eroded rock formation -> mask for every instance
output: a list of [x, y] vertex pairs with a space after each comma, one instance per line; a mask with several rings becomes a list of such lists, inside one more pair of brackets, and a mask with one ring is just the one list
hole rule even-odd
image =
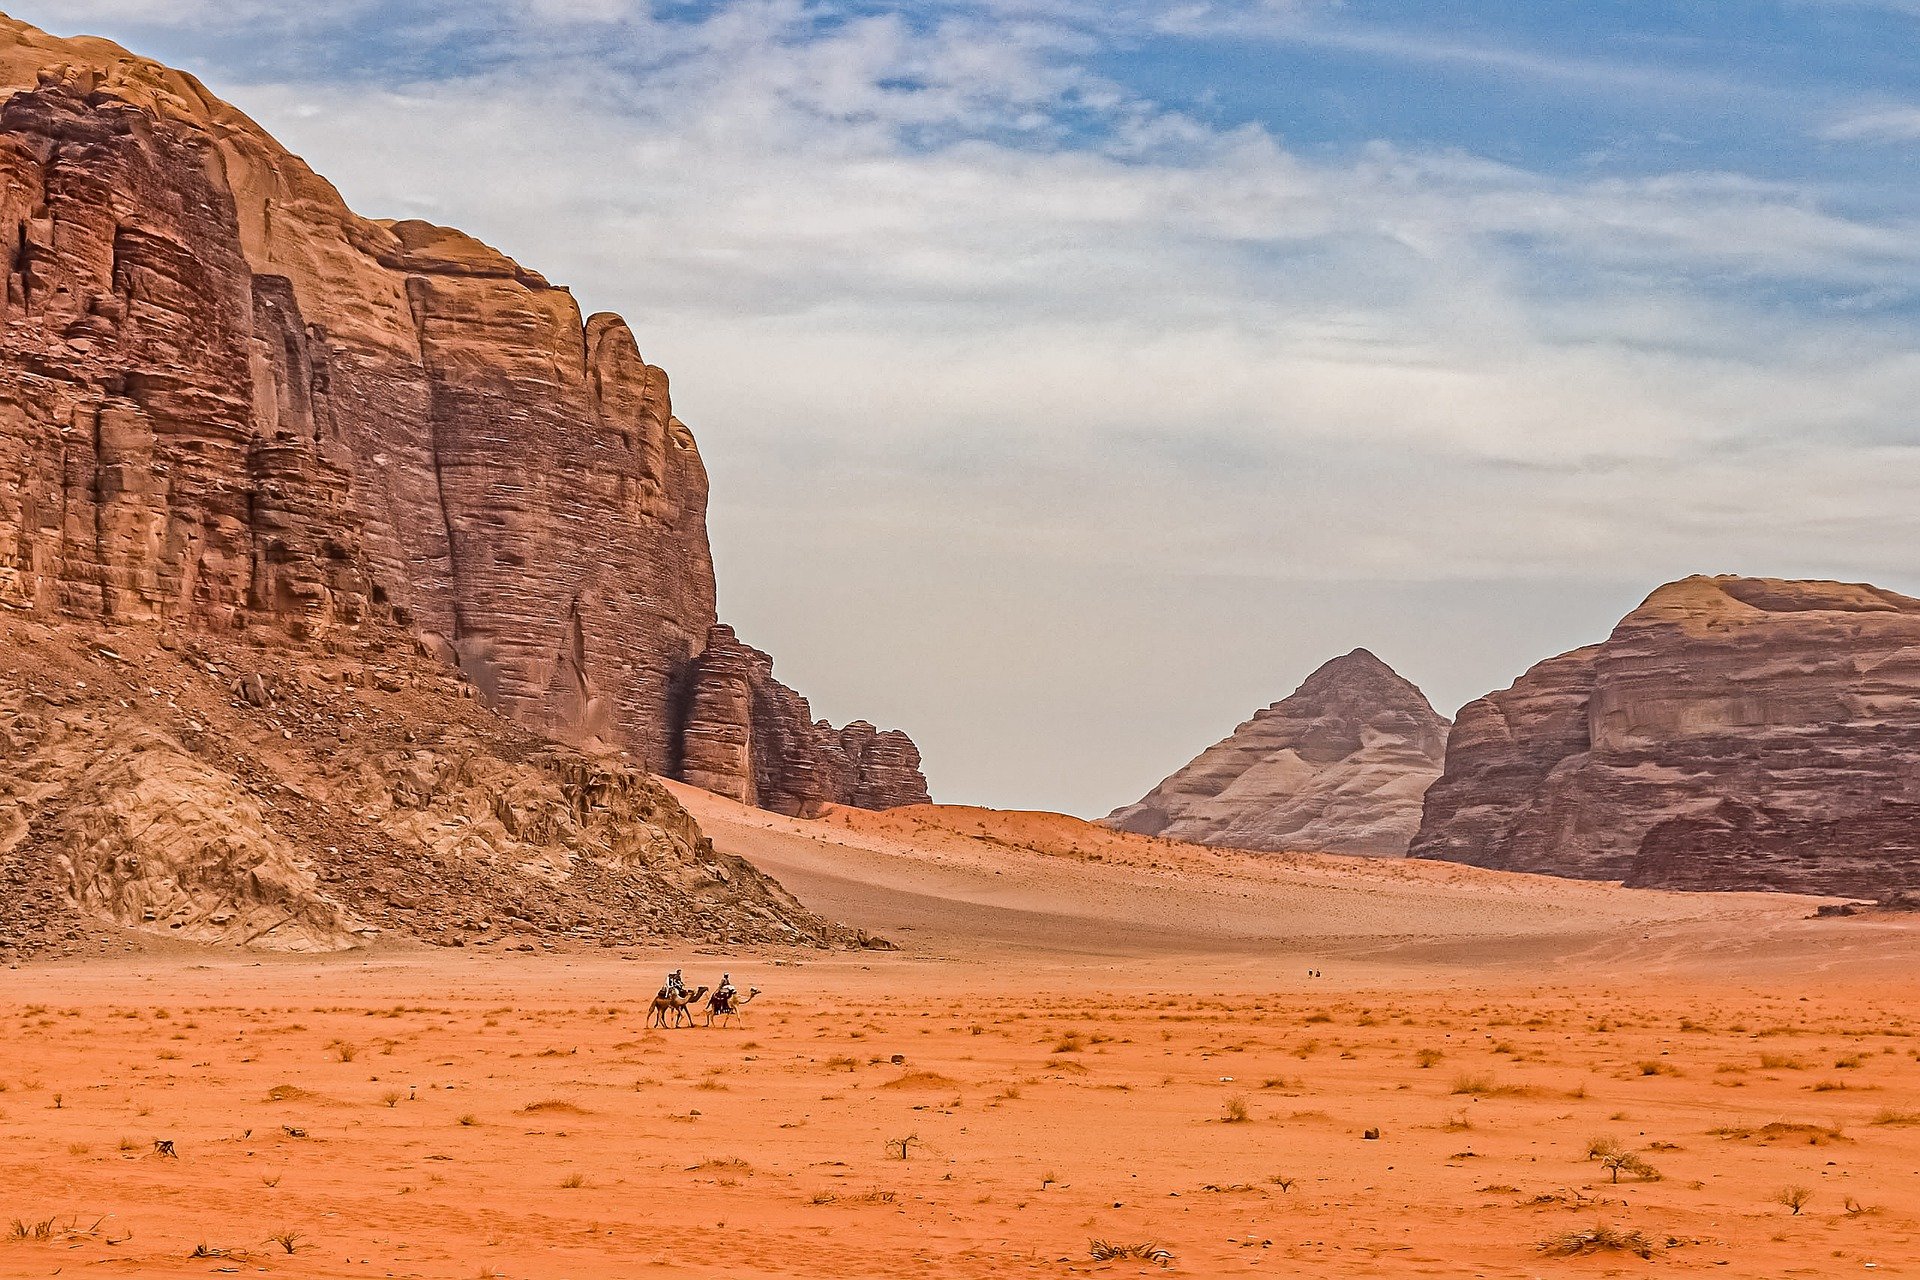
[[805, 703], [716, 623], [705, 471], [689, 430], [674, 416], [665, 373], [645, 361], [624, 321], [606, 314], [583, 318], [571, 294], [463, 233], [418, 222], [375, 222], [352, 214], [329, 184], [196, 81], [95, 39], [61, 40], [0, 17], [0, 256], [7, 277], [0, 354], [0, 601], [62, 615], [120, 622], [151, 619], [229, 632], [262, 628], [306, 640], [377, 618], [407, 626], [513, 719], [570, 744], [625, 749], [638, 764], [793, 812], [817, 801], [878, 805], [926, 798], [915, 751], [897, 734], [870, 751], [857, 724], [842, 731], [812, 725]]
[[690, 783], [743, 802], [789, 814], [812, 814], [831, 802], [876, 810], [929, 801], [917, 747], [899, 731], [881, 732], [862, 720], [840, 729], [813, 719], [806, 699], [773, 678], [773, 658], [740, 642], [728, 626], [715, 626], [694, 666], [679, 777]]
[[1115, 811], [1104, 822], [1121, 829], [1217, 846], [1262, 850], [1310, 850], [1397, 857], [1404, 854], [1419, 823], [1423, 793], [1440, 773], [1448, 722], [1434, 711], [1422, 693], [1367, 650], [1357, 649], [1318, 668], [1292, 695], [1260, 711], [1228, 737], [1167, 778], [1139, 802]]
[[1913, 821], [1920, 813], [1920, 601], [1858, 584], [1695, 577], [1661, 587], [1618, 625], [1607, 641], [1540, 663], [1512, 686], [1463, 708], [1451, 734], [1444, 776], [1431, 788], [1413, 854], [1491, 867], [1674, 888], [1783, 890], [1869, 895], [1920, 885]]
[[104, 626], [0, 611], [0, 894], [0, 960], [134, 945], [140, 935], [277, 950], [336, 950], [383, 938], [508, 949], [617, 945], [674, 938], [814, 946], [855, 939], [814, 916], [747, 862], [718, 853], [661, 782], [634, 766], [553, 743], [483, 707], [458, 674], [380, 627], [326, 638], [289, 666], [286, 645], [260, 633], [190, 632], [160, 622]]

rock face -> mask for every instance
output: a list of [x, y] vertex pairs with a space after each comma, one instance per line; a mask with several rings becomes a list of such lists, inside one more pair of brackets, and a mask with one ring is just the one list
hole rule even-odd
[[807, 700], [773, 678], [771, 656], [740, 643], [730, 627], [715, 626], [695, 665], [679, 777], [686, 782], [749, 804], [791, 814], [812, 814], [831, 802], [876, 810], [929, 801], [918, 750], [906, 735], [897, 731], [881, 732], [862, 720], [839, 729], [812, 718]]
[[1915, 819], [1920, 817], [1920, 601], [1857, 584], [1696, 577], [1662, 587], [1619, 624], [1606, 642], [1542, 662], [1508, 688], [1464, 707], [1451, 734], [1444, 776], [1431, 788], [1413, 854], [1491, 867], [1672, 888], [1782, 890], [1869, 896], [1920, 885]]
[[1357, 649], [1320, 667], [1290, 696], [1265, 709], [1154, 788], [1145, 798], [1108, 816], [1106, 824], [1125, 830], [1218, 846], [1260, 850], [1311, 850], [1393, 857], [1403, 856], [1420, 820], [1422, 795], [1440, 774], [1448, 722], [1434, 711], [1422, 693], [1367, 650]]
[[[401, 623], [470, 678], [488, 704], [548, 735], [580, 746], [621, 748], [646, 769], [676, 775], [691, 766], [713, 785], [793, 812], [819, 800], [861, 805], [925, 797], [910, 743], [870, 756], [847, 750], [840, 731], [814, 730], [804, 702], [756, 666], [751, 699], [727, 692], [744, 653], [707, 654], [717, 630], [704, 468], [690, 432], [673, 414], [665, 373], [645, 362], [626, 323], [611, 314], [583, 317], [572, 295], [463, 233], [418, 222], [374, 222], [351, 213], [330, 185], [195, 80], [95, 39], [61, 40], [0, 17], [0, 261], [6, 280], [0, 336], [0, 601], [41, 612], [117, 622], [152, 620], [229, 632], [261, 628], [307, 640], [374, 619]], [[728, 751], [730, 732], [752, 750]]]

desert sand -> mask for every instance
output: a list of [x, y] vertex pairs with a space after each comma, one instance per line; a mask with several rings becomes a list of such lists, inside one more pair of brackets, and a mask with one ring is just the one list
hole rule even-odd
[[[0, 970], [0, 1231], [0, 1275], [557, 1277], [692, 1276], [1315, 1275], [1580, 1276], [1678, 1269], [1756, 1276], [1920, 1273], [1920, 1007], [1912, 990], [1920, 923], [1891, 917], [1811, 919], [1816, 900], [1783, 896], [1666, 894], [1428, 864], [1202, 850], [1048, 815], [933, 807], [791, 819], [678, 789], [720, 848], [752, 858], [816, 909], [894, 942], [898, 951], [591, 949], [534, 954], [401, 947], [318, 959], [184, 949]], [[762, 992], [731, 1027], [647, 1030], [646, 1004], [666, 968], [710, 984], [725, 970]], [[1540, 1246], [1601, 1227], [1647, 1249], [1567, 1257]], [[1096, 1240], [1149, 1254], [1098, 1262]]]

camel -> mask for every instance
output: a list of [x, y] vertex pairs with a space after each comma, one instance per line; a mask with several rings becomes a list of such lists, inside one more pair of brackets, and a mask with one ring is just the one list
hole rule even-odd
[[724, 1007], [717, 1007], [717, 994], [715, 1000], [709, 1002], [705, 1014], [707, 1027], [712, 1027], [716, 1019], [728, 1019], [738, 1012], [756, 996], [761, 992], [758, 987], [750, 987], [746, 997], [736, 999]]
[[667, 1029], [667, 1014], [672, 1011], [675, 1026], [680, 1026], [680, 1019], [684, 1017], [688, 1026], [692, 1026], [693, 1016], [689, 1011], [689, 1006], [694, 1005], [704, 998], [709, 990], [709, 986], [701, 985], [696, 991], [675, 996], [664, 992], [656, 995], [652, 1002], [646, 1025], [650, 1028], [657, 1025], [663, 1029]]

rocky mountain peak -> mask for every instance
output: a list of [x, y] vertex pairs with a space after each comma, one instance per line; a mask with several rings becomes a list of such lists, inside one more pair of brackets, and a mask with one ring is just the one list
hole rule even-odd
[[1163, 781], [1139, 802], [1115, 811], [1104, 821], [1122, 829], [1221, 846], [1268, 850], [1306, 849], [1383, 856], [1401, 856], [1419, 823], [1421, 796], [1440, 771], [1448, 725], [1416, 687], [1368, 650], [1361, 647], [1319, 666], [1291, 695], [1259, 711], [1233, 733]]

